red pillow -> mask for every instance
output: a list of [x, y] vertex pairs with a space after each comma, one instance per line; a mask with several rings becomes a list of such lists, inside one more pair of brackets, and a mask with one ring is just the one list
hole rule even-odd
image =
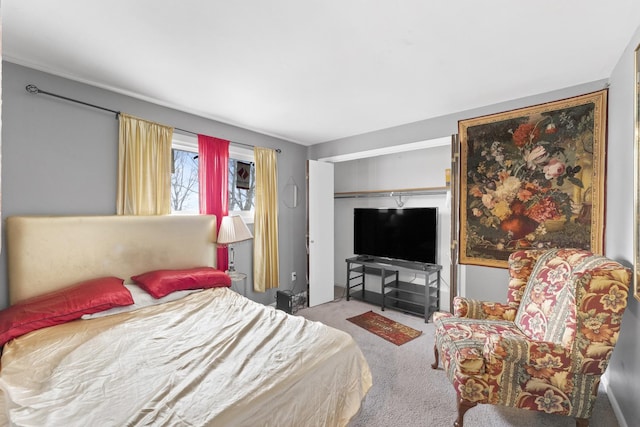
[[144, 289], [155, 298], [161, 298], [175, 291], [182, 290], [198, 289], [218, 287], [231, 287], [231, 279], [226, 273], [211, 267], [196, 267], [198, 268], [169, 270], [157, 270], [130, 277], [134, 282]]
[[82, 315], [94, 313], [118, 306], [125, 306], [133, 304], [133, 299], [130, 292], [123, 284], [123, 280], [116, 277], [104, 277], [83, 282], [49, 293], [24, 300], [17, 303], [0, 312], [0, 346], [14, 338], [35, 330], [81, 318]]

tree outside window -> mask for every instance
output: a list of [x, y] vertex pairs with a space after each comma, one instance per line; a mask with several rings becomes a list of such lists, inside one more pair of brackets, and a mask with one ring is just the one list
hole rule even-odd
[[[229, 185], [228, 189], [229, 201], [229, 211], [248, 211], [253, 212], [254, 208], [255, 184], [255, 164], [252, 162], [246, 162], [229, 158], [229, 174], [228, 179]], [[244, 177], [243, 173], [247, 174]]]
[[[172, 149], [173, 167], [171, 182], [171, 200], [172, 214], [199, 214], [199, 189], [197, 152], [177, 149]], [[248, 161], [229, 158], [228, 193], [229, 212], [239, 213], [246, 212], [253, 213], [255, 196], [255, 163]]]
[[198, 165], [197, 154], [189, 151], [174, 149], [172, 150], [173, 164], [171, 180], [171, 203], [172, 213], [199, 213], [199, 194]]

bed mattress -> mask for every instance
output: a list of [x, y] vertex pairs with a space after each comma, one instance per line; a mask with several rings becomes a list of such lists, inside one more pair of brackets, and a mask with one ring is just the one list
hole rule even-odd
[[371, 386], [371, 374], [364, 356], [350, 335], [339, 330], [256, 303], [226, 288], [216, 288], [194, 293], [175, 301], [91, 320], [79, 320], [35, 331], [6, 343], [3, 353], [0, 386], [4, 397], [6, 422], [11, 425], [26, 426], [136, 426], [140, 425], [225, 426], [345, 426], [358, 411], [362, 400]]

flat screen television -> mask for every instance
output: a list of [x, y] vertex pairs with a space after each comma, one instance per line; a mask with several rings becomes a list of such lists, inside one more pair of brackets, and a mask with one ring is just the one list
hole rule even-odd
[[377, 257], [437, 264], [437, 229], [438, 207], [423, 207], [421, 208], [354, 208], [354, 253], [359, 256], [370, 257]]

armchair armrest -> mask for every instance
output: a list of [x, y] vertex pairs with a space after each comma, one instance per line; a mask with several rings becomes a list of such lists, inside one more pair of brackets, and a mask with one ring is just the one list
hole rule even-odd
[[489, 302], [461, 297], [455, 297], [453, 305], [455, 316], [469, 318], [485, 320], [503, 320], [514, 321], [517, 309], [517, 308], [511, 305], [494, 302]]
[[491, 334], [486, 337], [483, 354], [484, 358], [492, 364], [501, 361], [511, 364], [525, 365], [528, 372], [533, 376], [539, 378], [551, 377], [556, 372], [585, 372], [582, 368], [583, 364], [577, 362], [572, 355], [571, 349], [566, 348], [560, 344], [550, 342], [531, 340], [523, 336]]
[[532, 376], [540, 378], [550, 376], [557, 372], [563, 372], [578, 373], [586, 375], [602, 375], [606, 370], [613, 347], [598, 343], [587, 348], [585, 353], [568, 348], [556, 343], [532, 340], [522, 336], [491, 334], [486, 337], [483, 352], [484, 359], [490, 364], [502, 361], [512, 364], [527, 365], [527, 370]]

